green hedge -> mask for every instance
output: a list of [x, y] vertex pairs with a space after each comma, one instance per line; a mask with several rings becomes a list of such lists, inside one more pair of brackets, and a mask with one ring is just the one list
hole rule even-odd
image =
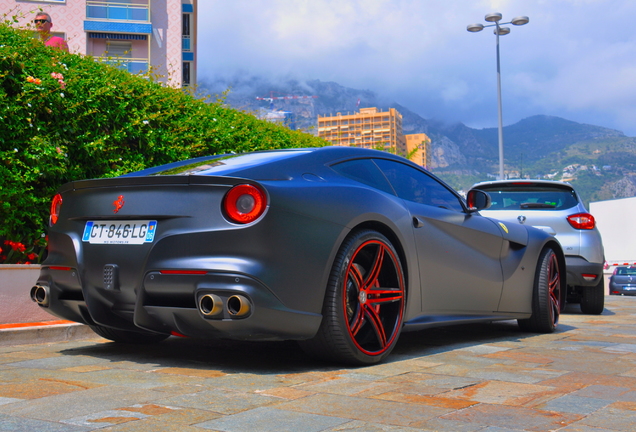
[[6, 22], [0, 24], [0, 185], [0, 263], [37, 262], [42, 259], [46, 244], [45, 236], [51, 198], [58, 187], [65, 182], [88, 178], [111, 177], [178, 160], [206, 155], [279, 148], [323, 146], [326, 142], [308, 134], [257, 119], [251, 115], [224, 107], [221, 102], [207, 103], [181, 90], [162, 86], [149, 76], [137, 76], [96, 61], [90, 57], [66, 53], [43, 46], [29, 31], [14, 29]]

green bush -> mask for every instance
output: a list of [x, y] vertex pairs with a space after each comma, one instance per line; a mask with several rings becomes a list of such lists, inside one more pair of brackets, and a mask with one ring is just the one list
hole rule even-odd
[[42, 258], [46, 244], [45, 236], [51, 199], [59, 185], [70, 181], [89, 178], [112, 177], [154, 166], [198, 156], [278, 148], [323, 146], [326, 142], [310, 135], [260, 120], [248, 114], [225, 107], [222, 102], [208, 103], [181, 90], [162, 86], [150, 77], [133, 75], [85, 56], [67, 53], [43, 46], [40, 41], [32, 38], [32, 31], [13, 29], [9, 22], [0, 23], [0, 235], [0, 263], [39, 262]]

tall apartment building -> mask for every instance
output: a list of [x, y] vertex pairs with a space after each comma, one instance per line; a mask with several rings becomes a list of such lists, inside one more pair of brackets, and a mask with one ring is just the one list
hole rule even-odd
[[160, 81], [174, 87], [193, 85], [196, 81], [196, 46], [197, 0], [103, 0], [99, 1], [83, 0], [0, 0], [0, 15], [17, 16], [19, 27], [28, 28], [36, 13], [42, 11], [52, 16], [52, 33], [65, 39], [72, 53], [89, 55], [103, 61], [110, 62], [133, 73], [150, 71], [158, 76]]
[[400, 154], [406, 154], [406, 143], [402, 129], [402, 116], [395, 108], [391, 108], [387, 111], [382, 111], [377, 108], [361, 108], [358, 113], [344, 115], [338, 112], [335, 116], [318, 116], [318, 136], [336, 145], [345, 146], [354, 146], [368, 148], [375, 148], [382, 147], [386, 150], [394, 151]]
[[335, 116], [318, 116], [318, 136], [338, 146], [354, 146], [368, 148], [381, 148], [404, 156], [412, 154], [411, 160], [424, 167], [428, 166], [430, 138], [425, 134], [419, 134], [403, 135], [402, 116], [395, 108], [391, 108], [387, 111], [382, 111], [374, 107], [369, 108], [361, 108], [358, 113], [344, 115], [338, 112]]
[[430, 163], [430, 147], [431, 139], [424, 133], [419, 133], [417, 134], [409, 134], [405, 135], [406, 140], [407, 152], [409, 159], [415, 163], [429, 169]]

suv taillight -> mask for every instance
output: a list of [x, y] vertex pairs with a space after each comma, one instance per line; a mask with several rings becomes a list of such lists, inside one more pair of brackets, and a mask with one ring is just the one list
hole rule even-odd
[[567, 217], [567, 219], [571, 226], [576, 229], [591, 230], [595, 228], [595, 219], [591, 214], [587, 213], [577, 213], [579, 214], [574, 214]]

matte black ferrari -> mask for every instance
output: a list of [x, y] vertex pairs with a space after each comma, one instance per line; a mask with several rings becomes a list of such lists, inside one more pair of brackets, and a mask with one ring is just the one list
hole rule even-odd
[[565, 285], [564, 254], [555, 238], [540, 230], [480, 216], [479, 210], [489, 207], [490, 199], [484, 191], [472, 190], [465, 199], [432, 174], [401, 157], [384, 152], [346, 147], [324, 147], [205, 157], [169, 164], [114, 178], [70, 182], [60, 188], [51, 205], [48, 255], [36, 285], [31, 290], [31, 298], [55, 316], [87, 324], [102, 337], [118, 342], [157, 342], [172, 335], [196, 338], [227, 338], [245, 340], [297, 340], [307, 352], [331, 360], [356, 364], [376, 363], [388, 356], [402, 331], [459, 323], [517, 319], [522, 331], [553, 332], [561, 312]]

